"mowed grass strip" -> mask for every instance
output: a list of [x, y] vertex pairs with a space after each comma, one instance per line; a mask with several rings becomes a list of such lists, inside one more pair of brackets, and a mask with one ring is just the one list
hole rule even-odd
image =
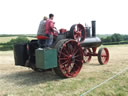
[[16, 39], [18, 37], [16, 36], [9, 37], [11, 36], [7, 37], [0, 37], [0, 43], [6, 43], [10, 41], [12, 39]]
[[[7, 43], [8, 42], [12, 39], [15, 39], [19, 36], [11, 36], [7, 37], [0, 37], [0, 43]], [[36, 39], [36, 36], [35, 38], [33, 37], [27, 37], [29, 40]]]
[[[19, 66], [15, 66], [14, 64], [13, 51], [10, 51], [0, 52], [0, 96], [78, 96], [87, 91], [91, 88], [93, 87], [114, 75], [123, 69], [127, 66], [128, 66], [128, 54], [127, 49], [128, 51], [128, 45], [115, 45], [113, 46], [106, 46], [109, 50], [110, 54], [110, 59], [108, 64], [106, 65], [99, 65], [97, 58], [98, 57], [93, 57], [90, 63], [88, 64], [84, 64], [81, 71], [77, 77], [73, 78], [63, 79], [58, 76], [53, 72], [44, 72], [40, 73], [32, 71], [31, 69]], [[127, 96], [128, 84], [128, 72], [126, 72], [106, 83], [98, 88], [89, 93], [87, 96]]]

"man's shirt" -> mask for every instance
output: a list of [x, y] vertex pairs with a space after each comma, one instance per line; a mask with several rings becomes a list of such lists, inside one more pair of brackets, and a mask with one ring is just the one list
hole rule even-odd
[[45, 28], [46, 20], [42, 20], [40, 23], [38, 30], [37, 35], [45, 35]]
[[54, 31], [54, 22], [52, 20], [48, 19], [45, 24], [45, 34], [48, 34], [53, 35]]

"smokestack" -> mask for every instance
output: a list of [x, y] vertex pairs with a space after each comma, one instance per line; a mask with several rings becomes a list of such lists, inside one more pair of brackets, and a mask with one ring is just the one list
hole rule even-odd
[[96, 37], [96, 21], [92, 21], [92, 37]]

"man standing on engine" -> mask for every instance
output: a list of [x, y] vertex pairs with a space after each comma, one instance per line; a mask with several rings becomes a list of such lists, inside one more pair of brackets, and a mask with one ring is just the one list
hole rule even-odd
[[56, 32], [54, 25], [55, 23], [53, 21], [54, 15], [53, 14], [49, 14], [49, 19], [46, 21], [45, 26], [45, 34], [48, 38], [46, 41], [46, 46], [49, 47], [52, 45], [53, 41], [53, 37], [55, 30]]

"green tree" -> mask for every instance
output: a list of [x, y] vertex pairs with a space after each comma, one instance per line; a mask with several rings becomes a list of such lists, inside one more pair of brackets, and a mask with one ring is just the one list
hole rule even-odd
[[6, 43], [11, 44], [24, 43], [28, 42], [29, 41], [27, 37], [21, 36], [17, 37], [16, 39], [12, 39], [8, 42]]
[[106, 39], [107, 42], [112, 42], [112, 40], [111, 36], [108, 36]]
[[128, 35], [123, 35], [123, 39], [124, 41], [128, 41]]
[[115, 42], [119, 42], [123, 40], [123, 39], [122, 35], [116, 33], [111, 36], [112, 37], [112, 41]]

